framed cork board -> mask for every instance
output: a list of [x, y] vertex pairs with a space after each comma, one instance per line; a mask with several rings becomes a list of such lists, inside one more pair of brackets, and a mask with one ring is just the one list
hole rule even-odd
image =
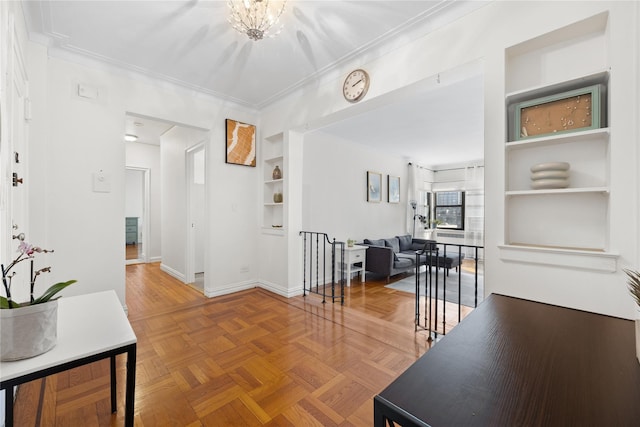
[[521, 102], [515, 105], [514, 124], [514, 140], [520, 140], [529, 138], [561, 133], [581, 131], [600, 128], [603, 124], [601, 120], [603, 111], [602, 85], [595, 85]]
[[255, 167], [256, 165], [256, 126], [229, 119], [225, 119], [226, 135], [226, 155], [225, 159], [226, 163]]

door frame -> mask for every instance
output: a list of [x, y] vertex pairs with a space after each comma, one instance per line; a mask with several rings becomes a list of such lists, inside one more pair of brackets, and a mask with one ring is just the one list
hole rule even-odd
[[[192, 193], [191, 178], [194, 172], [193, 158], [194, 152], [203, 151], [204, 155], [205, 169], [204, 197], [205, 211], [205, 218], [207, 218], [207, 187], [208, 183], [207, 176], [207, 161], [206, 140], [203, 140], [198, 143], [190, 147], [185, 150], [185, 171], [186, 201], [187, 211], [185, 228], [186, 242], [186, 246], [185, 273], [186, 283], [195, 283], [195, 240], [191, 209]], [[205, 236], [205, 264], [204, 268], [206, 277], [206, 246], [207, 239]], [[203, 223], [205, 235], [207, 228], [207, 222]]]
[[135, 259], [125, 259], [125, 265], [128, 265], [142, 263], [149, 263], [149, 246], [150, 214], [149, 210], [150, 202], [150, 169], [148, 168], [129, 166], [125, 166], [125, 170], [139, 171], [143, 172], [143, 221], [141, 245], [142, 245], [142, 253]]

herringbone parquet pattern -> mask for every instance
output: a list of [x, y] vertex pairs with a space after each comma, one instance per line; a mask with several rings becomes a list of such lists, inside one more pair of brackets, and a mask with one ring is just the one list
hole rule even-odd
[[[429, 348], [425, 332], [413, 332], [413, 295], [386, 289], [383, 282], [353, 282], [344, 307], [332, 303], [322, 304], [317, 295], [287, 299], [260, 289], [209, 299], [160, 271], [158, 264], [127, 266], [127, 303], [130, 321], [138, 339], [135, 426], [371, 426], [373, 417], [372, 398]], [[100, 426], [123, 425], [124, 399], [124, 357], [118, 359], [119, 409], [117, 414], [110, 414], [108, 362], [103, 361], [27, 384], [20, 389], [16, 405], [16, 426]]]

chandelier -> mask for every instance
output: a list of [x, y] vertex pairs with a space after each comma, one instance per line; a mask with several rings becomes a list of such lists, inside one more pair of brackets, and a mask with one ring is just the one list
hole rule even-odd
[[275, 37], [281, 30], [284, 25], [278, 25], [279, 19], [285, 9], [286, 0], [275, 1], [269, 0], [228, 0], [227, 3], [230, 10], [229, 23], [238, 31], [245, 34], [251, 39], [255, 41], [263, 39], [265, 37]]

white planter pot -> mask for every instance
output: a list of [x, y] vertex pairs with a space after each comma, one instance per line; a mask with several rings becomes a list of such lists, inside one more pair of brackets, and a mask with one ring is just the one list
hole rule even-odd
[[45, 353], [54, 347], [57, 341], [57, 315], [58, 301], [54, 300], [43, 304], [11, 309], [0, 309], [0, 361], [11, 361], [29, 358]]

